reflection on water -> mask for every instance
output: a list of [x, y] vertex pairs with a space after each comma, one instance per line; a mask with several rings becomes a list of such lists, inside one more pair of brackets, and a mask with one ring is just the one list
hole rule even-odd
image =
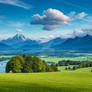
[[5, 60], [5, 61], [0, 62], [0, 73], [4, 73], [6, 68], [6, 65], [9, 60]]

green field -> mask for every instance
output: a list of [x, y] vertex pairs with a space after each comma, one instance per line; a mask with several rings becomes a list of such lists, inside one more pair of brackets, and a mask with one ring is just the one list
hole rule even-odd
[[33, 73], [17, 74], [8, 74], [4, 73], [0, 74], [0, 92], [92, 92], [92, 73], [86, 72], [75, 72], [71, 71], [73, 72], [56, 72], [50, 73], [52, 72], [48, 73]]
[[76, 65], [70, 65], [68, 66], [62, 66], [58, 67], [58, 70], [61, 71], [69, 71], [64, 69], [67, 68], [65, 67], [69, 68], [67, 67], [74, 68], [72, 67]]
[[58, 61], [65, 60], [80, 61], [89, 61], [87, 60], [92, 61], [92, 56], [87, 56], [89, 57], [85, 56], [73, 57], [55, 57], [57, 56], [53, 57], [43, 56], [45, 57], [41, 57], [41, 59], [46, 61], [47, 62], [53, 62], [58, 63]]
[[75, 70], [78, 72], [92, 72], [92, 67], [87, 67], [89, 68], [82, 68]]
[[82, 72], [91, 72], [92, 71], [92, 67], [82, 68], [75, 70], [65, 70], [66, 67], [68, 68], [69, 67], [73, 68], [72, 67], [76, 65], [68, 65], [70, 66], [64, 66], [58, 67], [58, 70], [62, 72], [63, 71], [69, 71]]

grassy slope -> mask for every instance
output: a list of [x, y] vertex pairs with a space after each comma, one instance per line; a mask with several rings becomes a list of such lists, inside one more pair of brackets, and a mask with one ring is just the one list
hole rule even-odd
[[58, 72], [54, 73], [40, 73], [18, 74], [0, 74], [0, 92], [92, 92], [92, 73], [84, 72], [86, 73], [82, 72]]

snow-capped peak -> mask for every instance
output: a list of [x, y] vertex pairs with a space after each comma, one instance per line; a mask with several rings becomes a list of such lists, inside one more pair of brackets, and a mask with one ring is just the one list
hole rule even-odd
[[17, 34], [11, 39], [17, 40], [21, 40], [25, 41], [26, 39], [26, 37], [22, 34]]

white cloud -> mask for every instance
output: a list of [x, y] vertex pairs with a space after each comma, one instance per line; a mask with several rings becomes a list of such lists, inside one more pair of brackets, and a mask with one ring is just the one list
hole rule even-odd
[[92, 16], [91, 15], [87, 16], [84, 20], [83, 18], [84, 21], [92, 24]]
[[0, 3], [5, 4], [7, 4], [19, 7], [26, 9], [29, 9], [33, 6], [29, 6], [28, 4], [26, 4], [23, 2], [19, 0], [0, 0]]
[[69, 13], [69, 17], [73, 20], [75, 20], [80, 19], [80, 20], [85, 18], [87, 15], [85, 12], [78, 13], [78, 14], [74, 11], [73, 11]]
[[16, 32], [20, 32], [19, 33], [24, 31], [21, 29], [17, 29]]
[[45, 36], [38, 39], [42, 42], [42, 43], [47, 42], [53, 39], [58, 38], [67, 39], [68, 38], [72, 38], [72, 34], [55, 34], [57, 35], [53, 34], [51, 35]]
[[80, 13], [74, 17], [77, 19], [83, 19], [87, 14], [84, 12], [82, 12]]
[[[39, 38], [39, 40], [42, 42], [40, 43], [48, 42], [48, 41], [53, 39], [56, 38], [54, 35], [49, 35], [47, 36], [43, 36]], [[37, 40], [38, 40], [38, 39], [37, 39]]]
[[50, 9], [44, 11], [42, 16], [41, 16], [38, 14], [37, 14], [33, 16], [35, 19], [35, 20], [30, 23], [32, 24], [36, 24], [34, 25], [39, 24], [44, 26], [43, 29], [46, 30], [51, 30], [55, 29], [60, 26], [65, 25], [67, 25], [70, 20], [70, 18], [62, 13], [61, 11], [54, 9], [50, 8]]
[[70, 12], [68, 15], [68, 16], [64, 14], [60, 11], [55, 9], [50, 8], [50, 9], [44, 11], [42, 16], [38, 14], [34, 14], [36, 15], [32, 16], [36, 19], [30, 23], [36, 25], [43, 25], [43, 29], [46, 30], [52, 30], [57, 28], [63, 25], [69, 25], [69, 21], [70, 22], [77, 20], [82, 20], [86, 19], [87, 14], [84, 12], [77, 13], [74, 11]]
[[75, 29], [72, 35], [72, 37], [77, 37], [75, 36], [82, 37], [88, 34], [88, 35], [92, 35], [92, 27], [90, 28], [79, 29]]
[[74, 37], [78, 36], [81, 37], [79, 36], [84, 36], [85, 34], [83, 30], [81, 29], [75, 29], [72, 36]]

